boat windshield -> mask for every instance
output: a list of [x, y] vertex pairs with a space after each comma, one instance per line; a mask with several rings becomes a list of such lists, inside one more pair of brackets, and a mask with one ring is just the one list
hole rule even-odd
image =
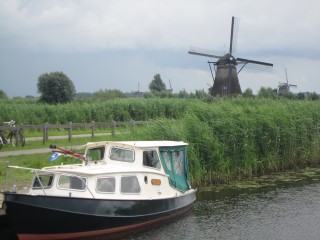
[[49, 188], [51, 187], [53, 182], [54, 176], [53, 174], [40, 174], [42, 175], [35, 176], [32, 184], [32, 188], [34, 189], [38, 189], [43, 187], [44, 188]]
[[93, 148], [89, 148], [86, 153], [86, 157], [89, 159], [93, 161], [102, 160], [104, 158], [105, 148], [106, 147], [97, 147]]
[[134, 151], [132, 149], [128, 149], [116, 147], [112, 147], [110, 150], [110, 154], [109, 156], [111, 160], [114, 160], [128, 162], [133, 162], [134, 160]]
[[160, 169], [161, 166], [157, 151], [155, 150], [147, 150], [143, 151], [143, 165], [149, 167]]

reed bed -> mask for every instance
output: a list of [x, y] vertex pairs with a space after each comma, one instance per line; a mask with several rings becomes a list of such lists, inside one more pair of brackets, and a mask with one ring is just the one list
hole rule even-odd
[[231, 179], [248, 178], [260, 174], [282, 171], [293, 168], [318, 165], [319, 161], [320, 139], [319, 131], [320, 111], [320, 106], [319, 102], [279, 100], [242, 100], [219, 101], [213, 104], [196, 103], [191, 105], [186, 114], [181, 119], [161, 119], [144, 129], [143, 136], [148, 139], [165, 139], [182, 140], [190, 143], [189, 154], [191, 174], [196, 185], [201, 186], [210, 183], [225, 182]]
[[7, 121], [11, 119], [15, 120], [17, 124], [41, 124], [45, 123], [54, 124], [63, 124], [71, 122], [78, 123], [85, 123], [93, 121], [98, 122], [120, 121], [139, 120], [147, 120], [161, 117], [172, 118], [178, 118], [186, 112], [189, 103], [194, 101], [190, 99], [115, 99], [117, 100], [78, 102], [76, 101], [72, 103], [66, 104], [51, 105], [45, 104], [40, 104], [36, 102], [30, 102], [0, 101], [1, 108], [0, 115], [0, 121]]
[[124, 99], [101, 102], [81, 103], [74, 103], [63, 105], [17, 104], [9, 103], [1, 106], [0, 118], [4, 121], [14, 119], [19, 123], [32, 124], [78, 122], [105, 121], [149, 120], [153, 119], [152, 123], [136, 131], [134, 135], [125, 137], [137, 140], [182, 140], [189, 143], [189, 157], [190, 167], [193, 183], [199, 186], [241, 178], [248, 178], [260, 174], [282, 171], [293, 168], [318, 165], [319, 161], [320, 143], [319, 129], [320, 125], [320, 101], [310, 101], [259, 99], [231, 98], [233, 99], [216, 99], [211, 103], [206, 103], [199, 100], [183, 99]]

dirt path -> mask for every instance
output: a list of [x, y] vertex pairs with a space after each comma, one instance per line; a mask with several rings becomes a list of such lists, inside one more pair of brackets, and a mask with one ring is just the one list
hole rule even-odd
[[[25, 150], [7, 151], [0, 151], [0, 158], [3, 157], [10, 156], [14, 156], [26, 154], [46, 153], [50, 153], [52, 150], [49, 148], [43, 148], [39, 149], [31, 149]], [[66, 147], [66, 149], [71, 149], [75, 150], [84, 149], [84, 146], [69, 146], [71, 147]]]
[[[10, 156], [14, 156], [26, 154], [46, 153], [50, 153], [51, 151], [51, 149], [47, 148], [42, 148], [40, 149], [17, 150], [15, 151], [4, 151], [4, 149], [3, 148], [0, 152], [0, 158], [3, 157]], [[40, 137], [29, 137], [31, 138], [26, 138], [26, 142], [31, 141], [40, 141], [44, 138]], [[79, 135], [74, 135], [71, 137], [76, 138], [80, 138], [89, 137], [92, 135], [88, 134], [83, 134]], [[67, 136], [51, 136], [48, 138], [53, 139], [66, 139], [69, 137]], [[76, 150], [84, 148], [83, 146], [71, 146], [69, 147], [65, 147], [68, 149], [76, 149]], [[96, 133], [95, 136], [104, 136], [111, 135], [110, 133]]]

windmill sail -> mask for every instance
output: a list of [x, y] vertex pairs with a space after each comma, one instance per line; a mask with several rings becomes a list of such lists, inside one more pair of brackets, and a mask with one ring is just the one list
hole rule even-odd
[[231, 26], [230, 43], [229, 52], [231, 55], [236, 52], [237, 44], [237, 38], [239, 26], [239, 18], [233, 17], [232, 18]]
[[195, 47], [190, 47], [188, 53], [191, 54], [203, 56], [215, 58], [221, 58], [222, 56], [223, 55], [218, 55], [213, 51], [201, 48]]
[[231, 29], [232, 33], [232, 41], [231, 48], [232, 46], [232, 51], [229, 51], [230, 54], [232, 54], [236, 53], [237, 49], [237, 41], [238, 37], [239, 25], [240, 19], [236, 17], [233, 17], [233, 28]]
[[271, 63], [264, 62], [258, 61], [247, 59], [241, 58], [237, 58], [237, 61], [243, 63], [250, 63], [254, 64], [263, 65], [271, 67], [274, 65]]

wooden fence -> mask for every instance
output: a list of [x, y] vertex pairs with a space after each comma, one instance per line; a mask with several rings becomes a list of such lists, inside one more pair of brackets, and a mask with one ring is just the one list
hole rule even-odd
[[116, 130], [117, 126], [126, 126], [130, 128], [130, 131], [134, 131], [133, 130], [136, 125], [140, 125], [145, 124], [148, 122], [146, 121], [139, 121], [129, 120], [131, 121], [119, 122], [114, 122], [116, 121], [108, 122], [94, 122], [94, 121], [90, 123], [73, 123], [71, 122], [67, 124], [50, 124], [46, 123], [41, 125], [17, 125], [14, 127], [4, 126], [0, 126], [0, 130], [17, 131], [23, 132], [26, 129], [41, 130], [43, 134], [42, 138], [44, 144], [49, 138], [49, 130], [52, 129], [64, 129], [68, 131], [68, 138], [70, 142], [71, 140], [73, 135], [72, 130], [76, 128], [89, 128], [91, 133], [91, 137], [92, 139], [95, 135], [95, 128], [100, 127], [106, 127], [111, 129], [111, 133], [113, 136], [116, 134]]

